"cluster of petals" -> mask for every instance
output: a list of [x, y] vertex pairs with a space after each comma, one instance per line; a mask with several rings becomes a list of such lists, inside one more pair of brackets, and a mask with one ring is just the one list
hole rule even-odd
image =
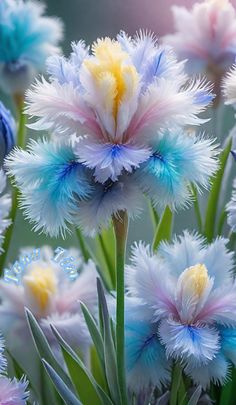
[[173, 6], [172, 10], [174, 19], [175, 33], [164, 37], [164, 42], [174, 47], [175, 51], [181, 59], [188, 59], [187, 65], [190, 72], [199, 72], [206, 71], [214, 75], [221, 74], [234, 63], [236, 51], [236, 12], [234, 7], [229, 0], [205, 0], [194, 4], [191, 9], [180, 6]]
[[68, 60], [62, 56], [53, 56], [48, 59], [47, 65], [50, 78], [38, 80], [27, 93], [27, 113], [36, 121], [29, 126], [37, 130], [49, 130], [53, 139], [30, 143], [28, 151], [15, 150], [7, 161], [7, 167], [10, 174], [15, 176], [15, 180], [22, 193], [22, 205], [25, 209], [27, 217], [35, 223], [35, 228], [54, 236], [65, 231], [69, 224], [79, 224], [87, 234], [93, 235], [109, 222], [111, 216], [125, 209], [131, 217], [139, 212], [143, 193], [153, 200], [154, 204], [182, 206], [189, 200], [189, 182], [199, 187], [207, 187], [209, 177], [216, 170], [215, 147], [212, 141], [184, 128], [200, 124], [205, 121], [198, 116], [207, 106], [213, 98], [208, 84], [204, 80], [188, 78], [184, 72], [184, 63], [178, 62], [170, 49], [159, 46], [152, 35], [141, 33], [132, 39], [122, 32], [115, 41], [109, 38], [99, 39], [92, 45], [91, 50], [81, 41], [72, 45], [73, 50]]
[[[65, 259], [55, 261], [55, 255], [50, 247], [45, 246], [40, 249], [40, 254], [38, 258], [37, 251], [29, 248], [21, 251], [18, 261], [14, 263], [12, 270], [14, 276], [14, 267], [21, 275], [20, 279], [18, 283], [8, 282], [9, 278], [0, 282], [0, 293], [1, 299], [0, 314], [0, 328], [7, 339], [8, 347], [15, 353], [20, 346], [23, 352], [22, 342], [27, 341], [29, 345], [25, 348], [28, 350], [31, 340], [28, 330], [25, 315], [25, 308], [28, 308], [35, 316], [52, 346], [57, 351], [56, 343], [51, 330], [51, 325], [53, 325], [70, 345], [75, 348], [79, 348], [82, 355], [87, 356], [87, 351], [90, 345], [90, 340], [89, 336], [80, 307], [80, 302], [84, 303], [92, 313], [96, 312], [97, 301], [96, 294], [96, 268], [92, 260], [85, 264], [82, 260], [78, 251], [74, 249], [68, 250]], [[71, 263], [75, 266], [76, 272], [71, 278], [68, 269]], [[8, 267], [8, 273], [9, 275], [12, 267]]]
[[210, 382], [224, 384], [230, 375], [230, 364], [236, 364], [236, 286], [233, 275], [233, 253], [229, 252], [226, 247], [227, 240], [219, 238], [207, 246], [205, 241], [201, 236], [185, 233], [172, 243], [162, 243], [157, 254], [153, 254], [149, 247], [141, 243], [134, 246], [131, 264], [127, 268], [127, 278], [128, 294], [126, 308], [126, 351], [128, 379], [130, 388], [134, 391], [147, 387], [165, 385], [170, 379], [170, 367], [171, 361], [178, 361], [182, 366], [185, 373], [193, 379], [194, 383], [199, 384], [204, 388], [209, 387]]
[[51, 53], [59, 52], [58, 44], [62, 37], [62, 24], [58, 19], [44, 16], [45, 8], [41, 1], [37, 2], [26, 0], [1, 0], [0, 5], [0, 85], [4, 91], [8, 93], [19, 94], [23, 93], [28, 87], [37, 72], [43, 70], [47, 58]]

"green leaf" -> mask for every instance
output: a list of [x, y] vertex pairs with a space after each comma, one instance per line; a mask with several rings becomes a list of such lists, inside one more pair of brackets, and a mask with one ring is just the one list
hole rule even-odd
[[61, 336], [53, 325], [51, 325], [51, 328], [54, 334], [60, 345], [74, 360], [87, 376], [101, 400], [104, 405], [112, 405], [112, 402], [108, 396], [103, 389], [99, 385], [96, 381], [93, 376], [90, 372], [86, 367], [75, 351], [69, 346]]
[[68, 369], [69, 373], [80, 399], [84, 405], [90, 405], [93, 403], [99, 405], [103, 405], [99, 398], [90, 380], [82, 368], [78, 364], [70, 354], [62, 347], [62, 351], [64, 359]]
[[153, 227], [153, 231], [155, 232], [158, 225], [160, 219], [158, 214], [156, 210], [151, 201], [148, 201], [149, 209], [152, 223]]
[[116, 355], [114, 343], [112, 336], [111, 325], [107, 305], [103, 288], [100, 279], [97, 279], [97, 285], [99, 306], [102, 318], [103, 325], [104, 331], [104, 355], [105, 363], [106, 377], [108, 384], [109, 389], [111, 393], [113, 399], [116, 404], [121, 404], [121, 401], [119, 388], [117, 370]]
[[182, 371], [181, 367], [177, 364], [176, 363], [173, 367], [172, 375], [172, 379], [170, 395], [170, 405], [177, 405], [178, 395], [178, 393], [181, 381], [182, 375]]
[[68, 387], [54, 369], [45, 359], [42, 359], [43, 364], [48, 374], [56, 388], [62, 399], [65, 401], [66, 405], [83, 405], [74, 394]]
[[230, 381], [221, 388], [221, 393], [220, 398], [219, 405], [234, 405], [235, 403], [235, 393], [236, 375], [236, 369], [234, 368], [233, 367], [232, 373], [232, 377]]
[[231, 138], [228, 144], [225, 149], [221, 152], [219, 162], [220, 160], [220, 166], [215, 176], [212, 181], [212, 184], [208, 199], [207, 207], [206, 211], [205, 228], [204, 233], [208, 241], [211, 242], [214, 236], [216, 222], [218, 203], [220, 195], [221, 187], [224, 173], [228, 157], [230, 153], [232, 145], [232, 140]]
[[153, 242], [153, 251], [157, 250], [158, 247], [161, 241], [168, 240], [166, 241], [170, 240], [172, 232], [173, 214], [169, 207], [167, 205], [166, 207], [159, 222], [158, 227], [157, 227]]
[[106, 380], [105, 372], [106, 371], [102, 369], [100, 361], [95, 347], [92, 345], [90, 349], [90, 369], [92, 374], [99, 385], [103, 388], [106, 393], [109, 393], [109, 391]]
[[47, 373], [44, 366], [42, 362], [39, 364], [41, 365], [40, 372], [40, 390], [41, 402], [40, 400], [41, 405], [44, 405], [48, 403], [58, 405], [62, 405], [62, 400], [53, 383], [48, 377]]
[[81, 303], [81, 307], [90, 335], [93, 341], [95, 347], [97, 351], [99, 358], [100, 361], [103, 368], [105, 367], [104, 356], [103, 340], [95, 320], [89, 311], [85, 304]]
[[45, 358], [51, 365], [55, 370], [60, 377], [70, 389], [73, 393], [74, 389], [73, 384], [72, 385], [71, 381], [66, 373], [57, 361], [50, 347], [46, 338], [43, 333], [42, 329], [41, 329], [32, 313], [27, 309], [26, 310], [26, 315], [27, 319], [33, 339], [35, 345], [39, 356], [41, 358]]
[[201, 386], [198, 386], [192, 395], [189, 401], [188, 400], [188, 405], [197, 405], [200, 397], [201, 395], [202, 390]]

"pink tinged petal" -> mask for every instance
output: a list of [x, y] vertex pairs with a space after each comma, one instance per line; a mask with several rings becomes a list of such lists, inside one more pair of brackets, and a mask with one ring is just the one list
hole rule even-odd
[[97, 300], [97, 296], [96, 279], [98, 275], [97, 273], [95, 264], [90, 259], [88, 263], [83, 265], [83, 269], [75, 281], [63, 280], [59, 287], [59, 291], [55, 300], [55, 307], [57, 312], [61, 314], [65, 312], [80, 312], [80, 302], [83, 302], [92, 312], [96, 308]]
[[177, 310], [175, 305], [174, 298], [175, 281], [169, 276], [168, 271], [159, 258], [155, 255], [151, 255], [150, 248], [141, 243], [138, 245], [134, 245], [132, 252], [131, 265], [126, 267], [126, 279], [129, 292], [134, 296], [142, 300], [147, 305], [151, 307], [153, 311], [153, 319], [157, 320], [165, 316], [178, 316]]
[[27, 102], [26, 111], [31, 117], [36, 116], [39, 120], [35, 123], [30, 125], [31, 128], [39, 130], [55, 130], [60, 133], [68, 132], [80, 134], [84, 135], [88, 131], [95, 136], [101, 139], [103, 136], [95, 115], [91, 108], [87, 106], [78, 91], [73, 85], [72, 83], [66, 83], [62, 85], [55, 81], [49, 84], [43, 77], [41, 81], [37, 80], [32, 89], [28, 90], [26, 97]]
[[95, 177], [98, 182], [105, 183], [109, 178], [113, 181], [117, 181], [120, 174], [124, 171], [131, 172], [134, 168], [138, 168], [141, 163], [148, 159], [151, 153], [150, 149], [145, 147], [127, 144], [113, 144], [105, 143], [105, 144], [94, 142], [94, 140], [87, 137], [78, 142], [77, 147], [77, 152], [80, 162], [84, 164], [88, 167], [95, 170]]
[[198, 314], [195, 321], [217, 322], [224, 325], [229, 326], [236, 326], [236, 284], [230, 285], [231, 284], [218, 288], [211, 293], [203, 308]]
[[215, 358], [205, 365], [198, 367], [194, 367], [194, 365], [190, 364], [187, 365], [184, 370], [187, 375], [193, 380], [195, 384], [200, 384], [204, 390], [209, 387], [211, 382], [218, 385], [218, 384], [222, 385], [226, 384], [229, 379], [230, 370], [230, 366], [225, 357], [221, 354], [217, 354]]
[[41, 319], [40, 324], [46, 336], [51, 344], [55, 344], [56, 340], [50, 325], [53, 325], [58, 331], [66, 342], [70, 345], [75, 349], [79, 349], [84, 355], [88, 347], [91, 343], [91, 339], [82, 314], [75, 314], [67, 313], [61, 314], [53, 313], [47, 318]]
[[206, 364], [214, 358], [220, 349], [219, 340], [219, 334], [216, 329], [204, 326], [195, 326], [183, 324], [170, 320], [164, 320], [160, 322], [159, 331], [159, 335], [162, 343], [165, 345], [167, 357], [171, 357], [179, 360], [188, 362], [195, 365]]
[[161, 127], [169, 125], [197, 125], [206, 121], [197, 117], [198, 114], [204, 110], [206, 106], [197, 103], [195, 99], [199, 91], [207, 91], [205, 85], [199, 81], [191, 83], [185, 89], [179, 90], [183, 83], [178, 84], [178, 83], [161, 78], [153, 84], [150, 85], [145, 93], [140, 98], [139, 105], [135, 114], [127, 130], [129, 139], [136, 139], [144, 137], [142, 136], [156, 137], [156, 133]]
[[26, 401], [29, 397], [29, 392], [26, 391], [28, 384], [28, 382], [24, 379], [19, 380], [18, 382], [15, 378], [11, 380], [8, 378], [4, 376], [0, 376], [0, 404], [3, 405], [26, 405]]

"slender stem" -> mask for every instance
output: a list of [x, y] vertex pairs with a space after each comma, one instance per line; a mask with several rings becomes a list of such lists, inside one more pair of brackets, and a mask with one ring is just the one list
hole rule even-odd
[[116, 281], [114, 269], [114, 265], [113, 264], [110, 256], [107, 250], [107, 248], [103, 238], [102, 234], [98, 234], [98, 239], [101, 249], [108, 272], [112, 289], [115, 289], [116, 287]]
[[81, 232], [79, 228], [76, 228], [76, 234], [79, 242], [80, 248], [83, 258], [85, 262], [89, 262], [88, 261], [91, 257], [91, 255], [88, 248], [87, 247]]
[[[0, 258], [0, 276], [3, 273], [6, 260], [11, 242], [14, 228], [15, 227], [15, 223], [17, 211], [17, 203], [19, 195], [19, 191], [16, 188], [12, 190], [12, 204], [10, 214], [11, 221], [11, 225], [7, 229], [5, 235], [4, 241], [2, 246], [3, 252]], [[17, 137], [17, 146], [24, 147], [25, 143], [26, 129], [26, 117], [23, 111], [24, 103], [24, 99], [21, 95], [16, 95], [14, 99], [15, 99], [16, 106], [18, 110], [19, 118], [19, 123]]]
[[116, 310], [116, 341], [117, 359], [118, 377], [120, 388], [122, 401], [122, 405], [126, 405], [127, 403], [126, 376], [125, 378], [125, 354], [124, 347], [125, 343], [124, 324], [125, 289], [124, 282], [124, 271], [126, 248], [128, 228], [128, 217], [126, 211], [120, 211], [118, 216], [113, 217], [113, 222], [116, 244], [116, 283], [117, 287]]
[[218, 224], [217, 235], [221, 235], [223, 230], [224, 224], [227, 217], [227, 211], [226, 213], [225, 209], [223, 209], [220, 215]]

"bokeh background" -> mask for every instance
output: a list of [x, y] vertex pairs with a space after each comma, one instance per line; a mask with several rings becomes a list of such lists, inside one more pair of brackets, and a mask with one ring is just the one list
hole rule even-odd
[[[125, 30], [128, 34], [133, 35], [137, 30], [142, 29], [153, 31], [158, 37], [174, 31], [171, 10], [173, 4], [190, 7], [196, 2], [192, 0], [84, 0], [46, 0], [47, 9], [49, 15], [57, 16], [63, 20], [65, 28], [65, 34], [62, 46], [65, 54], [68, 55], [71, 41], [76, 41], [82, 38], [89, 44], [98, 37], [109, 36], [115, 36], [121, 30]], [[20, 212], [16, 221], [13, 240], [9, 254], [8, 261], [13, 261], [17, 259], [17, 255], [20, 247], [25, 246], [35, 246], [39, 247], [43, 244], [49, 244], [55, 247], [60, 246], [65, 248], [69, 246], [77, 246], [77, 239], [73, 233], [67, 237], [65, 241], [54, 239], [48, 239], [43, 235], [38, 235], [32, 231], [30, 225], [23, 218]], [[142, 239], [142, 240], [151, 241], [153, 233], [152, 226], [148, 212], [148, 207], [144, 201], [144, 212], [135, 223], [131, 222], [130, 233], [129, 237], [130, 241]], [[178, 233], [183, 227], [192, 229], [196, 226], [192, 207], [176, 216], [174, 231]], [[233, 112], [229, 110], [224, 124], [222, 132], [224, 138], [227, 134], [228, 130], [233, 126]], [[211, 136], [214, 135], [214, 127], [209, 124], [206, 130]], [[28, 136], [35, 138], [42, 135], [38, 133], [29, 131]], [[88, 240], [92, 247], [94, 241]], [[230, 190], [226, 190], [226, 194], [230, 195]], [[231, 1], [236, 7], [236, 0]], [[204, 198], [202, 203], [204, 206]]]

